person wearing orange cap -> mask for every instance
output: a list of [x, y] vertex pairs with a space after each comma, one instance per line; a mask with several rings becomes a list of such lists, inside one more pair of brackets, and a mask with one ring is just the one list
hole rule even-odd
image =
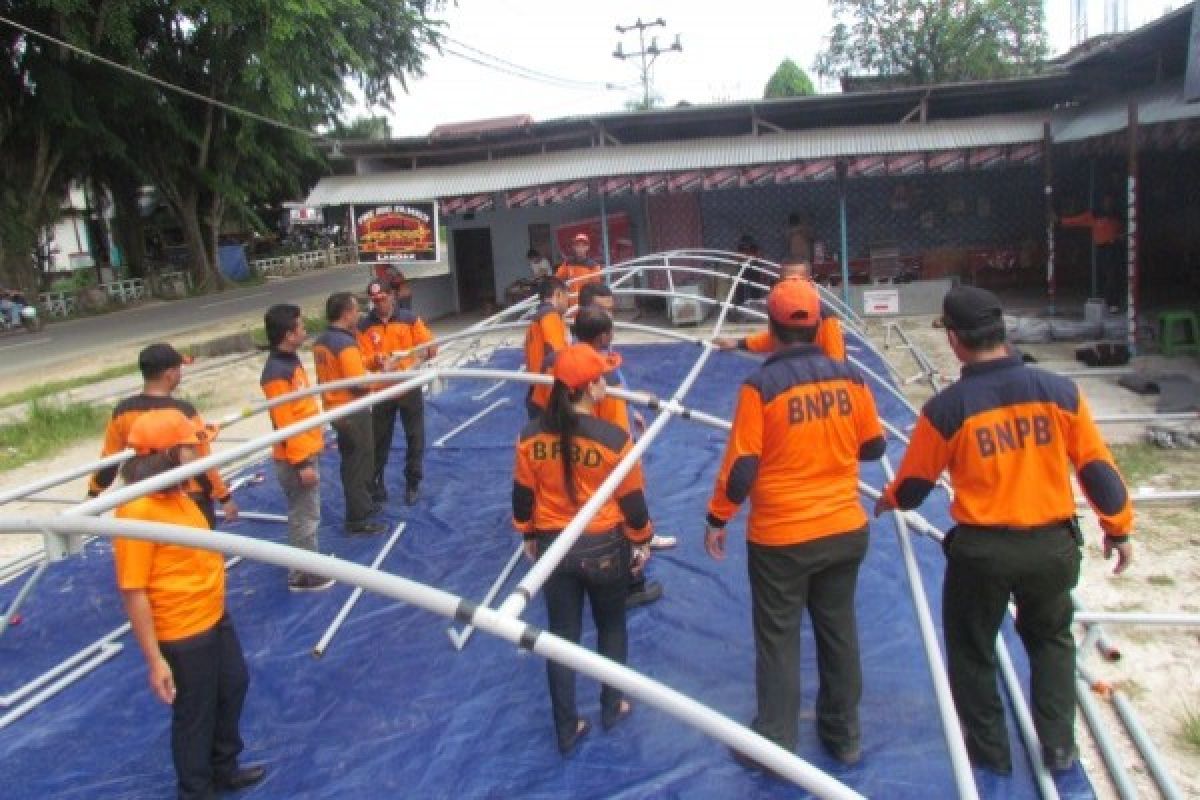
[[[547, 276], [538, 281], [539, 304], [531, 317], [524, 341], [525, 369], [530, 374], [548, 373], [555, 353], [567, 347], [567, 331], [563, 316], [568, 308], [568, 291], [564, 282], [559, 278]], [[543, 413], [549, 398], [550, 386], [543, 384], [533, 384], [528, 389], [525, 401], [526, 410], [530, 419], [535, 419]]]
[[[273, 458], [276, 477], [287, 501], [288, 537], [290, 546], [317, 552], [320, 508], [319, 457], [324, 445], [321, 427], [315, 427], [273, 445]], [[268, 400], [290, 395], [309, 387], [309, 379], [297, 353], [307, 335], [301, 309], [293, 304], [276, 304], [264, 313], [264, 326], [270, 352], [260, 377], [260, 387]], [[318, 411], [316, 398], [310, 395], [288, 400], [272, 407], [269, 412], [273, 428], [277, 430], [316, 416]], [[320, 591], [331, 587], [335, 581], [325, 577], [292, 570], [287, 577], [289, 591]]]
[[[372, 535], [381, 533], [387, 528], [381, 523], [370, 518], [381, 509], [372, 497], [376, 471], [376, 456], [372, 412], [364, 409], [333, 421], [340, 459], [340, 470], [345, 510], [345, 532], [351, 535]], [[319, 383], [324, 384], [350, 378], [359, 378], [367, 375], [357, 333], [360, 315], [357, 299], [349, 292], [339, 292], [328, 296], [326, 304], [327, 328], [314, 343], [313, 355]], [[328, 390], [321, 394], [326, 411], [333, 410], [369, 393], [369, 387], [365, 386]]]
[[[844, 361], [846, 357], [846, 348], [842, 329], [838, 318], [829, 313], [822, 303], [822, 315], [814, 343], [831, 359]], [[767, 354], [773, 351], [774, 342], [769, 329], [737, 339], [730, 337], [717, 337], [712, 340], [713, 346], [721, 350], [729, 350], [738, 349], [754, 353]], [[795, 261], [782, 264], [780, 271], [780, 280], [794, 279], [811, 280], [811, 271], [808, 262]]]
[[[514, 527], [523, 535], [527, 557], [537, 560], [548, 549], [632, 447], [629, 435], [618, 427], [593, 415], [606, 393], [605, 375], [620, 363], [619, 355], [602, 356], [588, 344], [575, 344], [560, 351], [553, 367], [554, 384], [546, 412], [523, 429], [516, 448], [512, 502]], [[598, 652], [618, 664], [626, 662], [627, 642], [625, 598], [633, 565], [643, 566], [649, 558], [652, 529], [645, 500], [640, 465], [635, 465], [593, 518], [544, 585], [549, 631], [577, 644], [581, 639], [584, 597], [588, 598], [597, 632]], [[570, 754], [590, 729], [590, 723], [578, 715], [575, 700], [575, 672], [569, 668], [547, 661], [549, 689], [558, 746], [562, 755]], [[607, 731], [633, 710], [619, 690], [605, 685], [601, 692], [602, 724]]]
[[[812, 623], [818, 661], [817, 734], [825, 749], [836, 759], [850, 765], [861, 759], [861, 733], [857, 714], [862, 687], [854, 601], [858, 570], [868, 548], [868, 520], [858, 498], [859, 461], [880, 459], [886, 446], [874, 401], [861, 375], [851, 365], [830, 359], [813, 344], [820, 320], [820, 299], [815, 287], [809, 280], [781, 280], [767, 296], [769, 327], [776, 350], [741, 386], [728, 443], [708, 509], [704, 548], [718, 562], [726, 557], [726, 525], [747, 499], [751, 507], [746, 532], [756, 658], [757, 713], [751, 727], [786, 750], [795, 751], [798, 735], [800, 622], [806, 608]], [[750, 758], [734, 755], [745, 767], [760, 768]]]
[[[384, 372], [410, 370], [437, 353], [437, 346], [430, 344], [434, 337], [420, 317], [412, 311], [398, 306], [392, 287], [376, 279], [368, 284], [367, 293], [373, 307], [359, 322], [357, 336], [364, 364], [370, 372]], [[374, 438], [374, 471], [371, 494], [374, 501], [381, 503], [387, 499], [388, 494], [384, 478], [394, 436], [396, 417], [400, 416], [406, 439], [405, 468], [405, 504], [412, 506], [417, 502], [422, 477], [425, 434], [423, 391], [419, 388], [372, 406], [372, 423]]]
[[578, 293], [583, 286], [589, 283], [604, 283], [600, 265], [589, 256], [591, 243], [590, 238], [586, 233], [580, 232], [572, 240], [572, 256], [564, 259], [555, 272], [555, 276], [567, 284], [570, 294], [569, 307], [575, 307]]
[[[138, 363], [143, 379], [143, 392], [116, 403], [106, 428], [101, 457], [112, 455], [128, 447], [127, 437], [132, 425], [140, 415], [152, 410], [177, 409], [200, 425], [203, 421], [193, 405], [173, 395], [182, 381], [182, 366], [190, 361], [169, 344], [157, 343], [148, 346], [139, 353]], [[205, 516], [212, 528], [216, 527], [214, 502], [221, 505], [225, 521], [230, 524], [237, 519], [238, 506], [216, 467], [189, 481], [189, 492]], [[95, 497], [109, 487], [117, 476], [118, 468], [114, 466], [102, 469], [93, 474], [89, 484], [88, 497]], [[201, 443], [201, 457], [209, 454], [208, 443]]]
[[[238, 727], [249, 679], [239, 638], [225, 607], [225, 571], [222, 553], [138, 539], [114, 538], [113, 549], [117, 584], [136, 640], [146, 661], [150, 686], [156, 697], [172, 707], [171, 746], [179, 799], [212, 798], [216, 791], [233, 791], [260, 783], [266, 772], [264, 765], [238, 766], [243, 743]], [[216, 433], [175, 409], [152, 409], [138, 416], [128, 430], [127, 443], [137, 454], [121, 467], [122, 478], [130, 485], [195, 460]], [[143, 496], [116, 509], [116, 518], [209, 529], [208, 519], [180, 485]]]
[[964, 366], [961, 379], [930, 399], [922, 409], [903, 460], [877, 502], [874, 513], [919, 507], [945, 470], [955, 490], [950, 512], [956, 523], [943, 540], [946, 568], [943, 584], [942, 615], [949, 682], [972, 764], [999, 774], [1011, 774], [1012, 765], [1003, 707], [997, 688], [995, 641], [1011, 601], [1017, 606], [1016, 625], [1030, 662], [1033, 719], [1046, 768], [1056, 772], [1072, 768], [1078, 755], [1074, 734], [1077, 681], [1071, 592], [1079, 577], [1083, 538], [1078, 523], [1070, 468], [1100, 521], [1105, 558], [1117, 553], [1116, 574], [1124, 571], [1133, 560], [1133, 510], [1125, 484], [1091, 416], [1087, 400], [1071, 380], [1024, 364], [1007, 346], [1002, 304], [991, 291], [961, 285], [945, 294], [941, 322], [951, 349]]

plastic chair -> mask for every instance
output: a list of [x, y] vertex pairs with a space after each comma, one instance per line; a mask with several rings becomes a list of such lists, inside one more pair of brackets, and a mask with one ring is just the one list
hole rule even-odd
[[1195, 313], [1188, 311], [1163, 311], [1159, 316], [1159, 341], [1162, 354], [1168, 356], [1190, 353], [1200, 355], [1200, 324]]

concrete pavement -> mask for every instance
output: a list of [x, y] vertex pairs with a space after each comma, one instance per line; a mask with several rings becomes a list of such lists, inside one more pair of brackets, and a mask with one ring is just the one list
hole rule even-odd
[[361, 291], [368, 277], [367, 268], [355, 265], [320, 270], [255, 286], [168, 302], [156, 302], [107, 314], [48, 324], [42, 332], [32, 335], [19, 331], [0, 336], [0, 392], [15, 391], [35, 383], [93, 372], [127, 361], [129, 352], [153, 341], [168, 339], [179, 345], [191, 340], [261, 326], [262, 312], [272, 303], [291, 302], [313, 311], [323, 308], [324, 298], [336, 291]]

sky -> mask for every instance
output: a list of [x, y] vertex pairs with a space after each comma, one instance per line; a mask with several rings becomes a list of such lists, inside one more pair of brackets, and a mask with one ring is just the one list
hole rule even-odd
[[[659, 47], [668, 47], [677, 34], [684, 50], [661, 55], [652, 72], [652, 86], [667, 106], [686, 100], [694, 104], [733, 101], [761, 97], [767, 80], [782, 60], [789, 57], [809, 72], [819, 91], [837, 91], [835, 83], [820, 84], [811, 67], [834, 22], [826, 0], [736, 0], [730, 4], [692, 0], [458, 0], [437, 14], [446, 22], [445, 32], [456, 41], [448, 46], [475, 59], [488, 61], [480, 52], [572, 83], [568, 86], [524, 79], [448, 54], [430, 53], [423, 77], [408, 80], [407, 92], [398, 86], [391, 110], [368, 111], [361, 104], [349, 117], [370, 113], [389, 117], [392, 136], [421, 136], [439, 124], [527, 113], [537, 120], [624, 110], [626, 102], [641, 97], [640, 73], [634, 59], [618, 60], [612, 54], [619, 40], [626, 53], [639, 49], [636, 31], [619, 35], [614, 26], [662, 18], [667, 26], [648, 29], [646, 37], [657, 36]], [[1071, 46], [1070, 11], [1073, 0], [1045, 0], [1052, 54], [1062, 53]], [[1184, 4], [1184, 0], [1126, 0], [1130, 29]], [[1093, 35], [1104, 31], [1106, 0], [1089, 0], [1088, 31]], [[606, 84], [624, 87], [606, 90]]]

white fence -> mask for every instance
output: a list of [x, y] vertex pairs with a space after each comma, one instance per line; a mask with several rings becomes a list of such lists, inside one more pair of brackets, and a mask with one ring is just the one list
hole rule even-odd
[[288, 276], [322, 268], [356, 263], [356, 254], [353, 246], [345, 246], [305, 252], [293, 255], [251, 261], [250, 266], [256, 273], [265, 277], [272, 276]]

